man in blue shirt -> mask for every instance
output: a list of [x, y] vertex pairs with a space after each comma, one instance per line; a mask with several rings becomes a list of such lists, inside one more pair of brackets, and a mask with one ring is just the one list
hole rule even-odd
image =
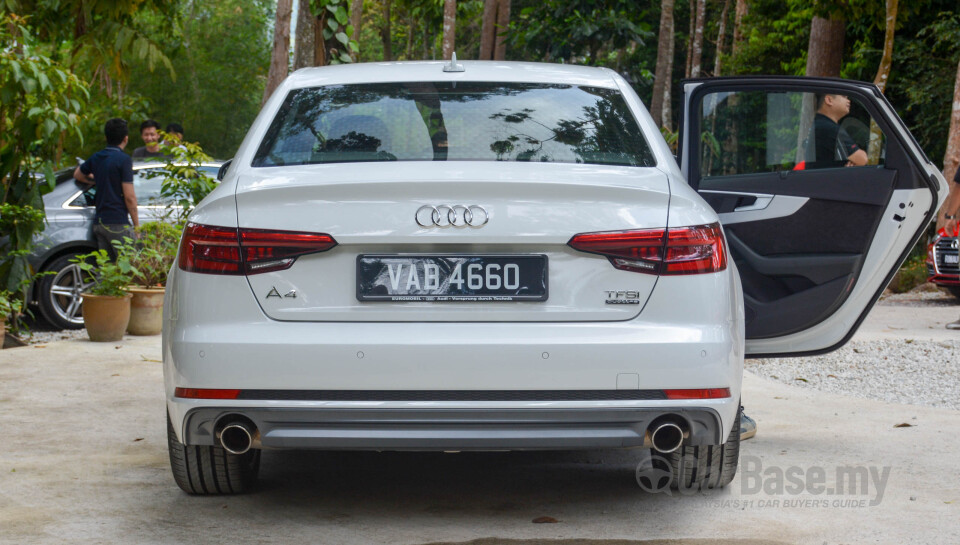
[[75, 170], [74, 176], [78, 181], [89, 184], [96, 184], [97, 188], [94, 199], [96, 209], [93, 232], [99, 249], [107, 250], [113, 260], [117, 257], [116, 252], [112, 245], [113, 240], [123, 241], [123, 237], [136, 238], [134, 229], [139, 226], [137, 202], [133, 182], [132, 159], [122, 150], [128, 144], [128, 127], [126, 120], [114, 118], [107, 121], [104, 128], [107, 147], [97, 152]]

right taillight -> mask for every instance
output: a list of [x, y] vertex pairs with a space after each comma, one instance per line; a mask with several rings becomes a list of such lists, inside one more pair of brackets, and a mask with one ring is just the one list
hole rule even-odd
[[618, 269], [650, 274], [671, 275], [696, 274], [723, 271], [726, 267], [726, 253], [722, 231], [718, 223], [706, 225], [663, 229], [588, 233], [575, 235], [567, 244], [577, 250], [606, 256], [614, 267]]
[[193, 272], [228, 275], [249, 275], [286, 269], [290, 267], [300, 255], [327, 251], [338, 243], [328, 234], [257, 229], [217, 227], [188, 223], [181, 241], [178, 264], [180, 269]]

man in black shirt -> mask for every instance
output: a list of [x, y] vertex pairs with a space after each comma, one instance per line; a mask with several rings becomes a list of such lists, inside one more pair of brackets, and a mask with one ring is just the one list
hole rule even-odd
[[140, 133], [145, 146], [136, 148], [133, 152], [132, 157], [136, 160], [148, 160], [154, 158], [166, 158], [159, 148], [159, 133], [160, 125], [156, 120], [149, 119], [140, 124]]
[[117, 257], [111, 241], [116, 240], [122, 241], [124, 237], [137, 238], [134, 229], [139, 226], [137, 202], [133, 182], [132, 159], [122, 151], [128, 142], [128, 130], [126, 120], [115, 118], [107, 121], [104, 129], [107, 145], [104, 149], [97, 152], [75, 170], [74, 176], [79, 182], [97, 185], [94, 201], [96, 209], [93, 232], [99, 249], [106, 249], [114, 261]]
[[850, 101], [848, 97], [841, 95], [829, 94], [823, 95], [817, 94], [817, 112], [806, 145], [806, 168], [832, 168], [846, 166], [862, 166], [867, 164], [867, 155], [840, 125], [839, 121], [850, 113]]

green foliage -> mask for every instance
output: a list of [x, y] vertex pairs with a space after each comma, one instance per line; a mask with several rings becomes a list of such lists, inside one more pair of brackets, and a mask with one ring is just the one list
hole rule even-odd
[[928, 274], [924, 256], [911, 256], [902, 266], [887, 287], [895, 293], [902, 293], [910, 291], [917, 286], [926, 282]]
[[216, 187], [216, 181], [197, 167], [211, 160], [197, 143], [179, 142], [171, 139], [164, 132], [160, 131], [163, 141], [160, 146], [161, 151], [168, 156], [168, 161], [162, 171], [161, 196], [171, 202], [168, 209], [179, 223], [183, 223], [196, 205]]
[[575, 1], [557, 0], [548, 0], [523, 7], [513, 19], [507, 32], [507, 40], [510, 47], [516, 48], [510, 54], [556, 62], [569, 61], [605, 66], [611, 60], [604, 55], [622, 49], [632, 44], [641, 45], [654, 37], [648, 10], [638, 9], [637, 3], [627, 0], [579, 0]]
[[91, 276], [94, 280], [90, 293], [94, 295], [107, 296], [123, 296], [127, 294], [127, 288], [139, 274], [133, 263], [134, 256], [136, 252], [135, 242], [126, 236], [124, 241], [111, 241], [117, 253], [117, 261], [111, 260], [107, 250], [102, 249], [86, 254], [76, 256], [70, 262], [77, 264], [83, 273]]
[[166, 17], [149, 13], [138, 16], [138, 21], [155, 40], [169, 58], [177, 77], [174, 81], [166, 72], [151, 71], [148, 62], [134, 59], [130, 61], [130, 78], [125, 100], [134, 95], [148, 99], [123, 113], [130, 122], [129, 151], [143, 145], [139, 132], [139, 124], [147, 118], [157, 119], [163, 128], [172, 121], [184, 125], [186, 138], [201, 143], [212, 156], [223, 158], [232, 157], [258, 112], [270, 61], [272, 13], [275, 4], [267, 0], [196, 0], [189, 2], [171, 2], [178, 8], [176, 32], [169, 31], [170, 23]]
[[172, 22], [178, 2], [167, 2], [156, 0], [4, 0], [0, 5], [0, 9], [13, 13], [32, 15], [30, 23], [40, 41], [50, 47], [54, 55], [66, 57], [70, 66], [90, 75], [92, 80], [99, 77], [103, 83], [109, 84], [111, 80], [124, 81], [129, 74], [129, 59], [135, 59], [148, 63], [152, 69], [162, 64], [173, 74], [170, 61], [140, 24], [145, 14], [156, 14]]
[[311, 12], [320, 19], [321, 31], [325, 46], [327, 64], [333, 65], [353, 62], [352, 54], [359, 53], [360, 47], [355, 35], [355, 30], [349, 20], [349, 0], [311, 0]]
[[32, 247], [34, 235], [44, 228], [44, 208], [41, 196], [54, 187], [53, 160], [61, 134], [76, 130], [88, 93], [85, 85], [69, 70], [36, 51], [36, 43], [24, 19], [13, 15], [4, 15], [0, 20], [0, 43], [5, 44], [0, 51], [0, 290], [23, 293], [32, 275], [27, 258]]
[[137, 284], [146, 287], [153, 287], [166, 284], [168, 273], [177, 254], [180, 231], [177, 226], [162, 221], [143, 223], [137, 230], [139, 237], [137, 244], [136, 251], [133, 256], [132, 264], [137, 271]]
[[[19, 294], [6, 291], [0, 290], [0, 323], [9, 322], [13, 322], [22, 310], [22, 302], [19, 297]], [[4, 340], [0, 337], [0, 344]]]
[[[914, 32], [912, 37], [905, 37], [895, 46], [893, 75], [887, 90], [887, 96], [897, 108], [901, 116], [928, 155], [938, 163], [944, 157], [949, 129], [954, 82], [960, 57], [960, 13], [956, 9], [952, 12], [941, 12], [923, 21], [924, 25]], [[921, 22], [917, 16], [913, 22]]]

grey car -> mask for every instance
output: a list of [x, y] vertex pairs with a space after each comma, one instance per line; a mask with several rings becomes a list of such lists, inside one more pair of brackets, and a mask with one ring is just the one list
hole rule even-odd
[[[30, 257], [30, 263], [35, 271], [54, 273], [40, 277], [31, 290], [31, 302], [36, 303], [42, 316], [54, 327], [64, 329], [78, 329], [83, 327], [81, 294], [91, 284], [82, 278], [78, 267], [69, 261], [75, 256], [95, 250], [96, 244], [92, 232], [93, 224], [95, 187], [78, 182], [72, 177], [73, 168], [58, 173], [56, 188], [43, 197], [48, 224], [37, 238], [34, 250]], [[164, 217], [167, 205], [160, 197], [161, 177], [156, 175], [162, 167], [156, 163], [140, 163], [134, 165], [134, 184], [138, 202], [140, 222], [155, 221]], [[215, 178], [222, 162], [203, 163], [200, 169]]]

